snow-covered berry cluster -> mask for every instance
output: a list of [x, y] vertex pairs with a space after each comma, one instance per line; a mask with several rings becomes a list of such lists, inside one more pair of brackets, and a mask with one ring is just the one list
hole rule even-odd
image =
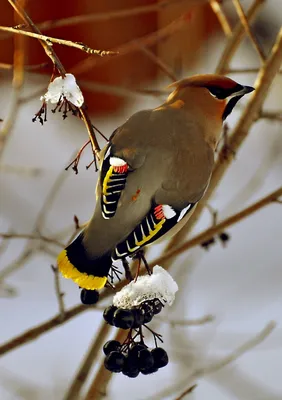
[[[171, 305], [174, 299], [178, 287], [170, 275], [161, 266], [156, 266], [151, 275], [139, 277], [136, 281], [132, 281], [114, 296], [112, 305], [108, 306], [104, 311], [103, 317], [107, 323], [120, 329], [129, 330], [125, 340], [122, 344], [115, 340], [110, 340], [104, 345], [103, 350], [106, 356], [104, 362], [105, 368], [112, 372], [116, 373], [121, 372], [125, 375], [133, 378], [138, 376], [140, 372], [145, 375], [153, 373], [157, 371], [168, 364], [168, 356], [165, 350], [158, 346], [158, 342], [163, 343], [162, 336], [151, 329], [148, 325], [152, 320], [155, 315], [159, 314], [166, 305]], [[155, 346], [151, 348], [145, 344], [145, 331], [150, 332], [153, 336]]]
[[67, 118], [67, 114], [70, 112], [73, 116], [78, 114], [78, 109], [82, 106], [84, 102], [84, 98], [82, 93], [79, 87], [76, 82], [75, 76], [71, 74], [67, 74], [63, 77], [58, 77], [51, 81], [49, 84], [47, 92], [42, 96], [40, 98], [42, 105], [38, 112], [35, 115], [32, 120], [34, 123], [37, 119], [42, 126], [47, 120], [47, 103], [56, 104], [55, 108], [51, 110], [54, 114], [57, 111], [62, 113], [63, 119]]
[[159, 299], [155, 298], [156, 299], [146, 301], [142, 303], [138, 306], [128, 309], [119, 308], [113, 305], [106, 308], [103, 315], [106, 322], [115, 327], [125, 329], [134, 329], [138, 328], [143, 325], [148, 323], [152, 320], [154, 315], [159, 314], [164, 306]]

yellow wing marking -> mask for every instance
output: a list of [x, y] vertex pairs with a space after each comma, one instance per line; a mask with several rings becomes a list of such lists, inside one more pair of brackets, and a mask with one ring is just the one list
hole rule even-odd
[[110, 193], [107, 192], [108, 186], [108, 184], [110, 180], [113, 173], [113, 168], [115, 167], [111, 166], [108, 170], [106, 175], [103, 181], [102, 193], [106, 196], [110, 194]]
[[141, 246], [155, 236], [160, 230], [162, 226], [165, 222], [167, 220], [163, 219], [157, 224], [156, 224], [153, 230], [151, 230], [149, 235], [144, 237], [141, 241], [137, 241], [136, 244], [137, 246]]

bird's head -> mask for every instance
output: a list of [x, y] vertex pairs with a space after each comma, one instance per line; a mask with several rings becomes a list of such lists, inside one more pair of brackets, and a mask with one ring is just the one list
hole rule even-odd
[[191, 108], [191, 111], [194, 112], [196, 108], [200, 109], [205, 116], [212, 119], [216, 118], [219, 120], [224, 121], [231, 112], [236, 104], [244, 95], [253, 91], [253, 87], [242, 85], [227, 77], [213, 74], [208, 74], [204, 75], [196, 75], [176, 82], [170, 85], [169, 88], [175, 88], [174, 92], [169, 96], [167, 102], [172, 103], [181, 100], [187, 108]]

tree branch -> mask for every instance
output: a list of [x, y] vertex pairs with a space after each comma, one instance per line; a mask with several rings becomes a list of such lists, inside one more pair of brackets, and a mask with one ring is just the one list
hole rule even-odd
[[4, 233], [0, 232], [0, 238], [5, 239], [3, 240], [17, 239], [21, 239], [40, 240], [49, 243], [54, 244], [61, 248], [65, 247], [64, 246], [64, 244], [53, 238], [38, 234], [25, 234], [11, 233], [13, 232], [8, 233]]
[[[0, 130], [0, 158], [2, 156], [5, 144], [9, 134], [13, 126], [16, 119], [17, 112], [19, 104], [20, 95], [24, 81], [24, 67], [25, 57], [26, 41], [24, 37], [18, 37], [14, 39], [14, 49], [13, 72], [12, 90], [10, 107], [8, 111], [8, 115], [5, 117], [4, 121]], [[14, 19], [16, 23], [18, 21], [18, 17], [15, 12]]]
[[256, 38], [251, 29], [247, 18], [241, 5], [240, 0], [233, 0], [233, 3], [239, 17], [243, 26], [251, 41], [255, 49], [259, 56], [262, 63], [263, 64], [265, 60], [265, 56]]
[[[185, 28], [191, 17], [191, 13], [187, 13], [182, 15], [163, 28], [139, 38], [137, 38], [131, 41], [112, 49], [112, 51], [118, 54], [110, 58], [115, 60], [116, 58], [129, 53], [140, 50], [140, 46], [152, 46], [158, 42]], [[75, 65], [72, 70], [74, 74], [81, 74], [87, 71], [97, 65], [100, 65], [110, 59], [108, 58], [96, 58], [90, 57]]]
[[49, 45], [53, 43], [75, 48], [92, 55], [97, 55], [101, 57], [115, 55], [116, 53], [112, 51], [99, 50], [93, 49], [86, 45], [82, 43], [74, 42], [69, 40], [61, 39], [56, 38], [44, 35], [23, 30], [16, 28], [4, 26], [0, 26], [0, 31], [10, 32], [14, 34], [22, 35], [37, 39]]
[[[106, 395], [107, 387], [110, 380], [112, 376], [112, 373], [105, 368], [103, 363], [101, 363], [97, 372], [89, 389], [87, 394], [86, 395], [84, 400], [99, 400]], [[114, 339], [115, 340], [119, 341], [121, 343], [126, 339], [127, 335], [127, 331], [122, 329], [118, 329]]]
[[248, 207], [228, 218], [227, 218], [220, 223], [212, 227], [197, 235], [193, 238], [185, 242], [181, 245], [173, 248], [164, 253], [163, 255], [153, 260], [150, 264], [153, 265], [159, 265], [168, 260], [175, 257], [184, 252], [206, 241], [227, 228], [237, 223], [253, 214], [268, 205], [272, 203], [276, 202], [279, 197], [282, 196], [282, 186], [280, 188]]
[[103, 319], [98, 332], [95, 336], [89, 348], [87, 353], [84, 358], [80, 367], [72, 382], [70, 387], [64, 397], [64, 400], [77, 400], [83, 386], [86, 381], [94, 362], [98, 356], [101, 351], [101, 348], [110, 332], [112, 328], [109, 324], [106, 324]]
[[[263, 330], [250, 339], [239, 347], [234, 351], [225, 357], [220, 360], [213, 363], [211, 365], [196, 369], [194, 372], [187, 377], [187, 381], [190, 382], [215, 372], [230, 364], [235, 361], [244, 354], [260, 344], [269, 336], [276, 327], [276, 323], [274, 321], [270, 321], [263, 329]], [[182, 394], [175, 399], [176, 400], [184, 399], [183, 398], [187, 390], [185, 390]]]
[[[239, 21], [232, 33], [232, 35], [228, 40], [220, 60], [216, 69], [216, 73], [221, 75], [228, 72], [230, 62], [232, 58], [239, 46], [244, 37], [245, 33], [244, 25]], [[254, 0], [254, 2], [248, 11], [246, 17], [249, 22], [253, 21], [258, 12], [266, 0]]]
[[222, 9], [221, 5], [218, 0], [210, 0], [210, 5], [213, 11], [217, 17], [223, 31], [226, 37], [230, 37], [232, 34], [232, 29], [227, 18]]

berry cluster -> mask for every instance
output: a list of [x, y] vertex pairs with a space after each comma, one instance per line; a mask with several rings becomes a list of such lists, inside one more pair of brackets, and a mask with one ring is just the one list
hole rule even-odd
[[143, 302], [137, 306], [130, 309], [124, 309], [115, 307], [117, 306], [112, 305], [106, 308], [103, 315], [106, 322], [116, 327], [124, 329], [134, 329], [138, 328], [143, 325], [148, 323], [152, 320], [154, 315], [159, 314], [164, 306], [159, 299], [156, 298], [152, 300], [148, 300]]
[[149, 350], [147, 346], [142, 342], [135, 343], [133, 340], [131, 344], [126, 343], [122, 345], [122, 344], [115, 340], [110, 340], [103, 345], [103, 350], [106, 357], [104, 362], [105, 368], [112, 372], [118, 373], [120, 372], [129, 377], [134, 378], [138, 376], [140, 372], [145, 375], [152, 374], [168, 364], [168, 356], [165, 350], [159, 347]]
[[[123, 329], [129, 329], [128, 335], [124, 343], [122, 344], [114, 340], [110, 340], [104, 345], [103, 350], [106, 356], [104, 363], [106, 369], [112, 372], [121, 372], [125, 375], [132, 378], [137, 377], [140, 372], [145, 375], [150, 374], [167, 365], [168, 361], [168, 357], [166, 351], [157, 345], [157, 340], [162, 341], [161, 335], [150, 329], [146, 324], [150, 322], [156, 314], [160, 313], [164, 305], [158, 298], [144, 301], [140, 304], [129, 309], [119, 308], [113, 305], [106, 308], [103, 315], [106, 322], [113, 326]], [[144, 336], [142, 332], [142, 327], [144, 327], [152, 333], [155, 341], [155, 347], [151, 350], [144, 344]], [[135, 340], [139, 337], [141, 339], [137, 343]]]

